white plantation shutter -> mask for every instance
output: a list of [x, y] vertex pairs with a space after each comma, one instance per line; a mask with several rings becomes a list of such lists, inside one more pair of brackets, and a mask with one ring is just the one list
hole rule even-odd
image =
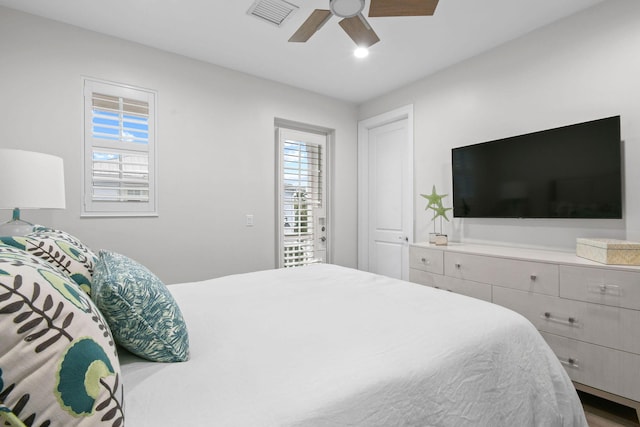
[[326, 159], [326, 138], [323, 136], [292, 131], [282, 131], [280, 138], [279, 162], [280, 180], [280, 267], [297, 266], [324, 261], [326, 248], [326, 217], [325, 213], [326, 185], [325, 169]]
[[94, 81], [86, 79], [84, 97], [85, 107], [85, 137], [84, 148], [85, 168], [84, 191], [84, 215], [156, 215], [155, 134], [155, 92], [108, 83]]

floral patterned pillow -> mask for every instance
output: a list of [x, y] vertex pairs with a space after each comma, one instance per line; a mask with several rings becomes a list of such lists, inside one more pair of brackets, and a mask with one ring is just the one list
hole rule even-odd
[[64, 231], [40, 226], [34, 226], [33, 232], [24, 236], [0, 237], [1, 242], [24, 250], [42, 259], [56, 268], [76, 282], [86, 293], [90, 295], [91, 281], [95, 264], [97, 260], [95, 253], [75, 237]]
[[78, 285], [46, 261], [18, 248], [0, 245], [0, 424], [14, 426], [52, 427], [99, 426], [124, 427], [123, 392], [119, 362], [114, 341], [107, 324], [94, 304]]

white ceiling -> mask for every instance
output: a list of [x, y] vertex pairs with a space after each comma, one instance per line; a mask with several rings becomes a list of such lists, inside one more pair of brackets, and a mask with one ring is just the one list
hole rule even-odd
[[369, 22], [382, 41], [371, 48], [369, 57], [359, 60], [352, 55], [355, 45], [338, 24], [340, 18], [334, 17], [306, 43], [287, 43], [288, 39], [315, 8], [328, 9], [329, 0], [288, 0], [300, 8], [280, 28], [246, 14], [254, 0], [110, 0], [106, 2], [91, 0], [0, 0], [1, 5], [143, 44], [359, 104], [373, 98], [569, 15], [590, 7], [605, 0], [440, 0], [434, 17], [402, 17], [368, 18]]

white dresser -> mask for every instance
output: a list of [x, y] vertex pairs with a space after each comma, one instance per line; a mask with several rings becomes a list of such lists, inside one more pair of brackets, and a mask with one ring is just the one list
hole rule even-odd
[[578, 389], [636, 408], [640, 418], [640, 267], [605, 265], [580, 258], [571, 253], [508, 247], [468, 244], [453, 244], [441, 247], [425, 244], [410, 245], [410, 281], [490, 301], [518, 312], [530, 320], [538, 329], [554, 351]]

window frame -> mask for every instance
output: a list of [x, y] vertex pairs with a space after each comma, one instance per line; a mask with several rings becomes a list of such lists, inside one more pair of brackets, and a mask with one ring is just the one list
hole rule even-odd
[[[82, 77], [83, 96], [82, 179], [81, 217], [123, 217], [158, 216], [158, 166], [158, 146], [156, 129], [157, 125], [156, 112], [157, 95], [156, 91], [139, 87], [86, 77]], [[133, 155], [144, 153], [148, 158], [148, 201], [94, 201], [92, 196], [93, 184], [93, 151], [95, 147], [108, 153]], [[148, 143], [139, 145], [135, 143], [93, 138], [92, 104], [93, 93], [98, 93], [110, 96], [145, 102], [148, 104]]]

